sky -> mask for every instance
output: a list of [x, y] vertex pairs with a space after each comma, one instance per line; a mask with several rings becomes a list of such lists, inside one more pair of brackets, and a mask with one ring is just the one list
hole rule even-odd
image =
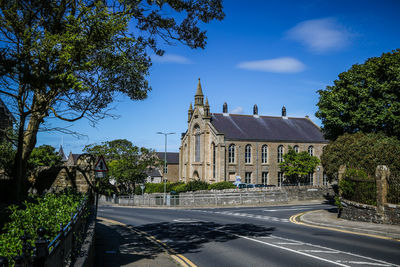
[[164, 151], [164, 137], [156, 132], [175, 132], [168, 136], [168, 151], [179, 152], [181, 134], [187, 130], [187, 113], [190, 102], [194, 103], [194, 94], [200, 77], [204, 95], [208, 98], [212, 113], [221, 113], [223, 103], [227, 101], [229, 113], [244, 114], [252, 114], [253, 105], [258, 104], [259, 115], [280, 116], [282, 105], [286, 106], [288, 117], [304, 117], [308, 115], [317, 125], [322, 124], [315, 116], [319, 95], [316, 91], [331, 86], [340, 73], [346, 71], [354, 64], [361, 64], [371, 57], [376, 57], [400, 47], [400, 1], [380, 0], [373, 1], [365, 0], [309, 0], [305, 1], [273, 0], [227, 0], [223, 3], [226, 16], [224, 20], [201, 25], [202, 29], [207, 31], [207, 45], [205, 49], [193, 50], [178, 43], [172, 46], [162, 45], [166, 52], [163, 57], [152, 56], [153, 63], [148, 80], [152, 88], [146, 100], [132, 101], [127, 97], [120, 97], [112, 106], [112, 112], [118, 119], [108, 118], [101, 121], [93, 128], [86, 119], [68, 125], [69, 130], [77, 131], [81, 134], [80, 138], [57, 132], [43, 132], [38, 134], [37, 145], [48, 144], [58, 149], [62, 143], [65, 153], [81, 153], [85, 145], [118, 139], [127, 139], [137, 146], [151, 148], [157, 151]]

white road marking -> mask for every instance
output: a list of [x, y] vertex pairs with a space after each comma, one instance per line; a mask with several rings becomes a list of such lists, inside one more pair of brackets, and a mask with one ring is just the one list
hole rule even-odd
[[313, 253], [327, 253], [336, 254], [341, 252], [338, 251], [334, 251], [318, 250], [300, 250], [298, 251]]
[[340, 260], [336, 262], [344, 263], [360, 265], [365, 265], [382, 266], [395, 266], [391, 264], [372, 263], [370, 262], [351, 261], [343, 261]]
[[289, 208], [285, 209], [281, 209], [263, 210], [265, 212], [275, 212], [284, 211], [299, 210], [304, 210], [315, 209], [313, 208]]

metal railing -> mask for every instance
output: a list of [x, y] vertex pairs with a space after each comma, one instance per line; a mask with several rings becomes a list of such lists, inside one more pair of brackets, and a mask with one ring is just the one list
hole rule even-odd
[[346, 178], [345, 179], [347, 186], [342, 188], [342, 197], [345, 199], [356, 202], [371, 205], [377, 205], [377, 190], [376, 181], [371, 179], [372, 180], [361, 180]]
[[390, 175], [388, 179], [387, 180], [388, 189], [387, 190], [387, 203], [396, 204], [400, 205], [400, 177], [395, 175]]
[[[91, 198], [87, 197], [79, 206], [75, 214], [71, 214], [71, 220], [64, 226], [60, 224], [60, 231], [54, 239], [50, 241], [45, 238], [46, 229], [41, 227], [37, 230], [38, 238], [34, 241], [35, 245], [33, 248], [28, 242], [30, 238], [26, 233], [21, 237], [22, 243], [22, 250], [20, 255], [13, 257], [15, 267], [26, 267], [30, 266], [51, 267], [66, 266], [70, 264], [76, 254], [81, 242], [82, 242], [86, 224], [86, 220], [91, 204]], [[0, 267], [5, 267], [10, 265], [6, 257], [0, 256]]]

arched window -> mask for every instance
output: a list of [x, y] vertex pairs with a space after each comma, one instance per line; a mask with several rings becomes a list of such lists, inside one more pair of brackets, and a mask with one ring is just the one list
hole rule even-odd
[[213, 153], [212, 158], [213, 156], [212, 160], [213, 176], [214, 179], [216, 176], [216, 147], [214, 143], [212, 143], [212, 149]]
[[195, 162], [200, 162], [200, 128], [197, 126], [195, 126]]
[[314, 152], [313, 154], [313, 146], [309, 146], [308, 148], [308, 152], [310, 156], [313, 156]]
[[230, 146], [229, 144], [228, 153], [228, 162], [230, 163], [234, 163], [235, 161], [235, 146], [236, 145], [232, 144]]
[[267, 163], [268, 161], [268, 147], [267, 145], [263, 145], [262, 147], [261, 156], [262, 163]]
[[296, 153], [299, 153], [299, 146], [297, 145], [296, 144], [293, 148]]
[[251, 145], [246, 145], [245, 150], [245, 163], [251, 163]]
[[278, 163], [281, 162], [283, 162], [283, 157], [284, 149], [283, 145], [279, 145], [278, 148], [277, 159]]

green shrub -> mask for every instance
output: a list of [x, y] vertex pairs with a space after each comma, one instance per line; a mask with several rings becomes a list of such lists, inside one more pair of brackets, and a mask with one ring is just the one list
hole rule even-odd
[[235, 189], [236, 187], [233, 183], [225, 181], [221, 182], [219, 182], [211, 184], [208, 187], [209, 190], [216, 190], [231, 189]]
[[377, 165], [385, 165], [389, 167], [392, 175], [396, 177], [400, 177], [400, 141], [394, 137], [388, 137], [383, 134], [378, 134], [374, 133], [366, 134], [359, 132], [354, 134], [345, 134], [324, 147], [322, 156], [321, 157], [321, 162], [327, 175], [331, 180], [336, 177], [340, 165], [345, 165], [350, 168], [366, 171], [364, 172], [371, 177], [374, 177]]
[[187, 184], [180, 182], [179, 183], [175, 183], [172, 187], [172, 190], [170, 191], [174, 191], [178, 193], [184, 192], [188, 191], [188, 187]]
[[49, 240], [55, 239], [60, 229], [60, 224], [66, 225], [71, 220], [71, 214], [75, 213], [79, 205], [84, 200], [85, 196], [70, 191], [58, 194], [49, 193], [41, 197], [35, 197], [30, 200], [23, 203], [23, 208], [19, 208], [15, 205], [10, 206], [10, 221], [3, 227], [4, 233], [0, 235], [0, 255], [7, 257], [9, 261], [13, 264], [12, 257], [21, 254], [22, 244], [21, 235], [22, 237], [25, 231], [30, 237], [28, 241], [29, 245], [34, 245], [34, 242], [37, 238], [37, 229], [43, 226], [46, 230], [45, 237]]
[[196, 181], [191, 181], [187, 183], [188, 192], [189, 191], [193, 191], [204, 190], [208, 190], [208, 183], [203, 181], [195, 180]]

